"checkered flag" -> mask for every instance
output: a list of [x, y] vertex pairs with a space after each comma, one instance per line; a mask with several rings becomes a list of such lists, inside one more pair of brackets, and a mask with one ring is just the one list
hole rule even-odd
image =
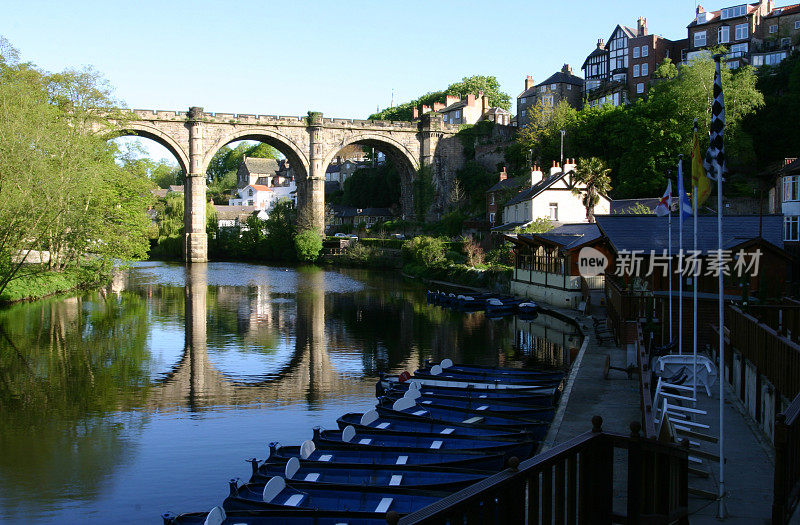
[[709, 131], [709, 145], [703, 163], [708, 178], [715, 180], [723, 175], [725, 170], [724, 137], [725, 115], [724, 96], [722, 88], [720, 65], [721, 54], [714, 55], [715, 65], [715, 72], [713, 92], [712, 113]]

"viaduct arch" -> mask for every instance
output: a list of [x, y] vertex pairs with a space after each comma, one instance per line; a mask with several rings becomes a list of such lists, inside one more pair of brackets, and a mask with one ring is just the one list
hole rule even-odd
[[434, 181], [446, 181], [463, 165], [463, 149], [455, 136], [459, 126], [444, 123], [440, 115], [427, 113], [417, 122], [378, 121], [324, 118], [322, 113], [310, 112], [304, 117], [217, 113], [206, 113], [202, 107], [190, 107], [188, 111], [133, 110], [127, 119], [114, 123], [119, 128], [110, 132], [110, 136], [134, 135], [149, 138], [163, 145], [174, 154], [185, 173], [184, 257], [187, 262], [207, 262], [207, 238], [205, 230], [206, 170], [214, 154], [227, 144], [237, 140], [257, 140], [271, 145], [286, 156], [295, 171], [299, 213], [314, 228], [321, 232], [324, 228], [324, 179], [327, 166], [343, 147], [354, 143], [373, 146], [394, 160], [401, 169], [401, 195], [403, 214], [413, 214], [412, 184], [417, 170], [425, 166], [432, 166]]

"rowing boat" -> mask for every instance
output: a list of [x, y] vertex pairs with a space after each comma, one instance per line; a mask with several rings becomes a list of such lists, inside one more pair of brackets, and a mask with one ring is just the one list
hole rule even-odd
[[[348, 413], [337, 419], [338, 426], [342, 429], [349, 425], [359, 428], [381, 431], [416, 432], [450, 435], [469, 436], [495, 439], [499, 437], [506, 439], [524, 439], [529, 435], [520, 429], [496, 428], [483, 425], [479, 426], [455, 422], [439, 421], [431, 418], [427, 419], [422, 419], [414, 417], [410, 418], [402, 414], [391, 414], [385, 413], [380, 416], [376, 410], [371, 410], [365, 413]], [[537, 428], [531, 428], [533, 438], [537, 439]], [[541, 423], [542, 436], [546, 430], [547, 423]]]

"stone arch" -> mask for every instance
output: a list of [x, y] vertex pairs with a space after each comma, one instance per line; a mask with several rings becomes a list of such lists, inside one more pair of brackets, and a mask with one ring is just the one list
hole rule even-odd
[[414, 213], [413, 194], [413, 182], [416, 177], [416, 173], [420, 166], [418, 158], [405, 144], [386, 134], [367, 132], [361, 132], [347, 136], [327, 152], [323, 158], [321, 172], [324, 176], [330, 163], [341, 149], [352, 144], [358, 144], [372, 146], [382, 152], [394, 161], [400, 173], [401, 183], [401, 206], [403, 215], [410, 215]]
[[295, 176], [300, 179], [305, 178], [309, 171], [309, 163], [307, 154], [292, 139], [281, 133], [269, 128], [249, 128], [236, 131], [225, 135], [207, 150], [203, 159], [202, 172], [205, 173], [211, 160], [216, 153], [227, 144], [239, 140], [250, 140], [259, 141], [274, 147], [286, 156], [295, 172]]
[[141, 123], [130, 122], [125, 124], [122, 128], [111, 131], [107, 135], [108, 139], [118, 138], [124, 136], [141, 136], [153, 140], [168, 149], [176, 158], [182, 171], [188, 175], [189, 171], [189, 165], [188, 144], [186, 149], [168, 134], [154, 126]]

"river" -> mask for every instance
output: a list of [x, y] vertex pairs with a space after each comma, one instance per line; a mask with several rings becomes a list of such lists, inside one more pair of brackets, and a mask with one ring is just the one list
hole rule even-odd
[[0, 310], [0, 522], [23, 523], [159, 523], [161, 513], [207, 510], [225, 499], [228, 478], [249, 478], [248, 457], [264, 458], [270, 440], [294, 445], [312, 437], [312, 427], [336, 428], [336, 418], [347, 412], [362, 412], [374, 406], [375, 381], [380, 372], [412, 371], [428, 358], [497, 365], [520, 363], [567, 367], [581, 343], [572, 326], [543, 314], [531, 322], [512, 317], [492, 321], [480, 313], [465, 314], [426, 304], [425, 286], [392, 273], [360, 270], [279, 267], [231, 263], [183, 265], [155, 262], [135, 263], [107, 290], [16, 305]]

